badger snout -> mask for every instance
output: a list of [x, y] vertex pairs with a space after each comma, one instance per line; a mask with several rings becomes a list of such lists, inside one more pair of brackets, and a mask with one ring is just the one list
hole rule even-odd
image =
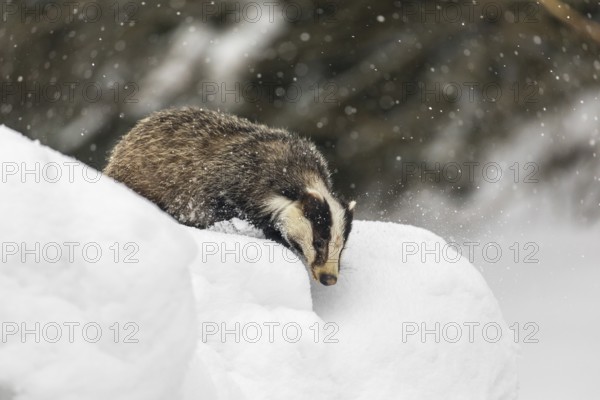
[[335, 285], [337, 281], [337, 277], [333, 275], [326, 274], [322, 274], [319, 278], [320, 283], [326, 286]]
[[313, 265], [312, 270], [314, 278], [324, 285], [327, 286], [335, 285], [337, 281], [338, 277], [339, 266], [338, 263], [332, 263], [328, 262], [323, 265]]

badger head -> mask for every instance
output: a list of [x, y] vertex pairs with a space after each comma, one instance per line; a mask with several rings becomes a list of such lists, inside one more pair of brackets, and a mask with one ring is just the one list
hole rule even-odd
[[309, 268], [314, 279], [327, 286], [336, 284], [340, 269], [340, 258], [351, 229], [355, 202], [345, 203], [337, 199], [322, 185], [314, 185], [317, 187], [307, 187], [297, 200], [291, 200], [287, 198], [278, 196], [269, 203], [277, 227], [285, 243], [301, 257]]

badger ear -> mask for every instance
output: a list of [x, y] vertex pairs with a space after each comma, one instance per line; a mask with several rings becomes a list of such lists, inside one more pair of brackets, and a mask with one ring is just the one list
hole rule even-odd
[[356, 205], [356, 201], [351, 201], [348, 205], [348, 210], [352, 212], [353, 212]]

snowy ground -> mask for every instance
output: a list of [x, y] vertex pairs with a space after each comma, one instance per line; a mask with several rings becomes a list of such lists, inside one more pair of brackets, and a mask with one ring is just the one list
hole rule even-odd
[[75, 162], [2, 127], [0, 134], [1, 186], [0, 207], [2, 262], [0, 268], [0, 399], [62, 399], [167, 399], [180, 390], [197, 338], [193, 296], [188, 267], [197, 250], [189, 236], [151, 204], [133, 196], [109, 180]]
[[[357, 221], [344, 255], [342, 273], [336, 287], [322, 287], [311, 282], [302, 263], [282, 247], [266, 240], [239, 220], [206, 232], [180, 226], [150, 203], [125, 188], [69, 159], [2, 127], [0, 134], [0, 158], [2, 165], [0, 208], [2, 253], [0, 272], [0, 321], [3, 325], [0, 346], [0, 399], [212, 399], [441, 399], [512, 399], [517, 397], [516, 348], [512, 330], [505, 324], [494, 296], [477, 270], [436, 235], [419, 228], [394, 224]], [[94, 328], [100, 326], [103, 336], [94, 344]], [[75, 333], [71, 341], [64, 323], [71, 323]], [[24, 332], [21, 323], [38, 334]], [[60, 326], [64, 335], [56, 340]], [[93, 329], [80, 329], [87, 322]]]

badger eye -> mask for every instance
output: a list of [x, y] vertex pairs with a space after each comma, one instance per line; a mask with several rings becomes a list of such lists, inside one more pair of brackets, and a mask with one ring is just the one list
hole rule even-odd
[[314, 242], [314, 247], [317, 249], [324, 249], [326, 246], [327, 245], [326, 240], [322, 239], [316, 239]]

